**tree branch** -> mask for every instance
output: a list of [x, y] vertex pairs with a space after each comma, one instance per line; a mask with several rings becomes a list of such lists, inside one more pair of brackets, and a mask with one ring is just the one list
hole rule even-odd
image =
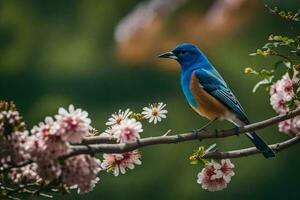
[[[244, 133], [251, 131], [259, 130], [280, 122], [294, 117], [300, 114], [300, 108], [299, 108], [292, 111], [255, 123], [241, 127], [233, 128], [235, 129], [209, 131], [205, 130], [197, 132], [191, 132], [169, 136], [167, 135], [152, 137], [145, 138], [129, 143], [123, 143], [117, 144], [112, 142], [117, 141], [112, 137], [106, 137], [100, 136], [88, 137], [83, 140], [82, 143], [72, 145], [72, 151], [65, 155], [60, 158], [62, 160], [72, 156], [83, 154], [88, 154], [93, 155], [96, 153], [122, 153], [148, 146], [162, 144], [167, 144], [178, 143], [186, 141], [195, 140], [200, 140], [214, 138], [227, 137]], [[243, 149], [226, 152], [220, 152], [216, 151], [207, 153], [203, 158], [212, 158], [216, 159], [229, 158], [234, 158], [252, 155], [260, 153], [255, 147]], [[280, 143], [277, 143], [269, 146], [273, 149], [278, 152], [290, 146], [299, 142], [299, 134], [293, 138]], [[13, 168], [25, 166], [34, 162], [30, 160], [15, 166], [11, 166], [0, 170], [0, 174]]]
[[160, 136], [144, 138], [140, 139], [135, 142], [115, 144], [101, 144], [107, 140], [111, 143], [112, 139], [111, 137], [104, 137], [98, 136], [84, 139], [84, 144], [91, 144], [86, 146], [80, 145], [72, 146], [73, 151], [66, 155], [65, 157], [73, 156], [78, 154], [105, 153], [122, 153], [134, 150], [146, 146], [161, 144], [169, 144], [176, 143], [193, 140], [200, 140], [212, 138], [227, 137], [261, 129], [265, 128], [269, 126], [280, 122], [294, 117], [300, 114], [300, 108], [290, 112], [273, 117], [266, 120], [241, 127], [235, 128], [234, 129], [209, 131], [203, 130], [199, 132], [191, 132], [180, 134], [168, 136]]
[[[249, 148], [242, 149], [225, 152], [215, 151], [210, 152], [203, 156], [203, 158], [220, 159], [232, 158], [236, 158], [248, 156], [261, 153], [257, 148], [253, 147]], [[296, 136], [292, 138], [282, 142], [269, 145], [270, 148], [277, 152], [279, 152], [291, 146], [300, 142], [300, 137], [298, 136]]]

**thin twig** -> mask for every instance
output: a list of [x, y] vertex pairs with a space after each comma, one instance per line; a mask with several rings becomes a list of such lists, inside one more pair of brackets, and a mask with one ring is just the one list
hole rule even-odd
[[[248, 156], [261, 153], [257, 148], [253, 147], [249, 148], [247, 148], [238, 150], [228, 151], [227, 152], [213, 151], [208, 153], [204, 156], [202, 157], [207, 159], [209, 159], [207, 158], [214, 159], [218, 159], [235, 158]], [[282, 142], [269, 145], [270, 148], [277, 152], [279, 152], [299, 142], [300, 142], [300, 137], [298, 136], [296, 136], [292, 138]]]
[[10, 166], [0, 170], [0, 173], [3, 173], [8, 171], [14, 168], [20, 168], [30, 164], [34, 162], [31, 160], [26, 160], [28, 161], [24, 161], [24, 162], [17, 165]]

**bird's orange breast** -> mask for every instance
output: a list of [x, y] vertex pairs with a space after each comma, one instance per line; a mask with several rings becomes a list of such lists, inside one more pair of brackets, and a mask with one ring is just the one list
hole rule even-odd
[[195, 75], [196, 74], [192, 74], [191, 80], [190, 83], [190, 87], [192, 95], [196, 102], [196, 105], [191, 107], [196, 111], [196, 112], [205, 117], [211, 120], [215, 119], [216, 118], [226, 118], [226, 116], [230, 115], [230, 112], [227, 107], [222, 104], [221, 102], [204, 90], [198, 79]]

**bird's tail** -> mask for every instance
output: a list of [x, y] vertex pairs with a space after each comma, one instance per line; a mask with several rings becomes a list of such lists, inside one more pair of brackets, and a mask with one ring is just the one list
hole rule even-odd
[[[259, 151], [261, 151], [261, 152], [265, 158], [275, 157], [275, 155], [274, 151], [270, 148], [268, 146], [253, 130], [253, 132], [245, 133]], [[237, 126], [245, 126], [243, 125], [248, 124], [248, 122], [246, 123], [237, 118], [232, 118], [234, 119], [229, 120]]]
[[275, 157], [275, 154], [273, 150], [269, 147], [268, 146], [255, 132], [249, 132], [251, 133], [246, 133], [246, 134], [248, 137], [256, 147], [257, 149], [261, 151], [261, 152], [265, 158]]

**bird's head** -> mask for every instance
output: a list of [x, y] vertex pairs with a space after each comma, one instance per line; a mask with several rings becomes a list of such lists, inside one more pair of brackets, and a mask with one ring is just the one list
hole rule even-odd
[[198, 47], [192, 44], [184, 43], [177, 46], [172, 50], [168, 52], [162, 54], [157, 57], [162, 58], [167, 58], [176, 60], [180, 63], [182, 68], [187, 68], [191, 66], [195, 63], [206, 59], [205, 55], [200, 51]]

